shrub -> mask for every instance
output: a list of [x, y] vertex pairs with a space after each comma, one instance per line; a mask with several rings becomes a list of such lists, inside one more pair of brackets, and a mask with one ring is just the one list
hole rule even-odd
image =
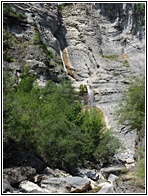
[[42, 44], [42, 42], [41, 33], [39, 31], [35, 31], [32, 39], [33, 44], [39, 45], [37, 44]]
[[97, 162], [102, 165], [106, 163], [111, 163], [115, 154], [116, 153], [120, 150], [122, 146], [118, 138], [114, 136], [114, 135], [111, 131], [111, 130], [106, 129], [102, 115], [101, 111], [94, 108], [89, 111], [90, 110], [85, 110], [82, 114], [81, 125], [82, 131], [85, 133], [87, 133], [87, 137], [89, 138], [88, 142], [86, 143], [85, 150], [87, 152], [85, 152], [88, 156], [90, 160], [91, 158]]
[[3, 14], [5, 17], [9, 17], [8, 16], [16, 18], [17, 20], [24, 21], [26, 18], [27, 17], [23, 14], [14, 10], [15, 9], [11, 8], [9, 4], [4, 3], [3, 6]]
[[10, 12], [10, 9], [9, 4], [4, 3], [3, 6], [3, 16], [7, 16]]
[[145, 77], [143, 76], [141, 77], [137, 77], [139, 78], [134, 77], [131, 79], [127, 88], [127, 90], [123, 95], [121, 103], [118, 105], [118, 109], [116, 110], [115, 115], [118, 120], [120, 124], [125, 123], [128, 125], [129, 125], [129, 131], [136, 129], [139, 131], [144, 126], [145, 122]]
[[15, 92], [11, 89], [7, 92], [8, 87], [5, 85], [4, 104], [4, 124], [5, 136], [12, 138], [20, 142], [25, 146], [32, 149], [44, 159], [51, 167], [56, 168], [63, 169], [70, 172], [75, 168], [83, 164], [87, 160], [94, 160], [102, 164], [109, 160], [110, 161], [115, 152], [115, 146], [118, 148], [117, 142], [113, 139], [111, 132], [106, 130], [100, 112], [94, 109], [81, 112], [81, 106], [78, 94], [72, 86], [70, 81], [63, 80], [58, 87], [53, 81], [49, 81], [44, 88], [40, 88], [34, 85], [35, 76], [29, 72], [29, 67], [25, 66], [21, 76], [21, 80]]
[[145, 26], [145, 4], [143, 3], [136, 3], [135, 6], [139, 13], [140, 22], [141, 26]]

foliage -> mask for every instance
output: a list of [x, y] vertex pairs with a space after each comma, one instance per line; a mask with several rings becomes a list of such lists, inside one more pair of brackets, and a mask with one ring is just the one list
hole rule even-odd
[[5, 16], [9, 14], [10, 12], [10, 8], [8, 4], [4, 3], [3, 6], [3, 16]]
[[139, 160], [138, 164], [138, 168], [136, 174], [136, 176], [142, 179], [146, 178], [145, 177], [145, 159], [143, 158]]
[[101, 114], [94, 109], [82, 111], [82, 106], [81, 106], [78, 93], [74, 89], [70, 81], [62, 80], [58, 86], [54, 82], [50, 81], [42, 88], [37, 87], [34, 82], [36, 77], [30, 71], [29, 66], [25, 66], [22, 74], [21, 75], [21, 81], [18, 85], [16, 90], [13, 89], [10, 81], [10, 77], [6, 76], [5, 75], [4, 82], [4, 136], [12, 138], [17, 141], [21, 142], [25, 146], [39, 154], [51, 167], [56, 168], [63, 169], [67, 171], [70, 171], [84, 163], [87, 160], [94, 160], [102, 164], [111, 160], [115, 152], [119, 147], [111, 132], [105, 129], [105, 126], [102, 120]]
[[48, 50], [47, 44], [44, 43], [42, 39], [42, 35], [39, 31], [35, 31], [32, 39], [33, 44], [38, 45], [42, 48], [45, 54], [50, 58], [55, 58], [52, 52], [53, 51]]
[[101, 56], [104, 58], [111, 60], [118, 60], [118, 55], [116, 54], [104, 55], [102, 54]]
[[26, 92], [30, 92], [33, 87], [33, 84], [36, 78], [36, 75], [32, 74], [34, 73], [29, 73], [30, 67], [31, 66], [24, 66], [24, 68], [21, 76], [21, 80], [19, 84], [18, 85], [18, 93], [19, 91]]
[[81, 84], [79, 88], [80, 94], [82, 94], [82, 95], [87, 92], [87, 90], [86, 85]]
[[34, 44], [39, 45], [37, 44], [42, 44], [42, 42], [41, 33], [39, 31], [35, 31], [32, 39], [33, 43]]
[[11, 49], [13, 45], [14, 42], [16, 42], [15, 38], [8, 32], [6, 31], [8, 30], [3, 29], [3, 51], [4, 49], [3, 54], [3, 60], [8, 62], [11, 63], [9, 62], [14, 62], [17, 60], [9, 54], [9, 49]]
[[140, 188], [145, 188], [145, 157], [144, 153], [142, 149], [139, 149], [138, 155], [139, 154], [140, 154], [140, 158], [138, 162], [136, 167], [136, 171], [134, 173], [135, 178], [137, 186], [142, 187]]
[[129, 131], [136, 129], [139, 130], [144, 126], [145, 122], [145, 77], [140, 77], [138, 78], [134, 77], [130, 82], [126, 92], [125, 92], [123, 96], [122, 101], [118, 106], [117, 110], [115, 115], [119, 122], [120, 123], [126, 123], [128, 126], [129, 124]]
[[137, 10], [139, 11], [140, 19], [141, 26], [145, 26], [145, 4], [143, 3], [136, 3], [135, 5]]
[[3, 13], [4, 17], [8, 17], [8, 16], [16, 18], [18, 20], [24, 21], [26, 18], [26, 16], [25, 15], [21, 13], [16, 11], [12, 8], [10, 6], [8, 3], [4, 3], [3, 6]]
[[3, 55], [3, 60], [6, 61], [10, 63], [11, 62], [15, 62], [16, 60], [16, 59], [9, 55], [5, 53]]
[[70, 3], [61, 3], [59, 4], [58, 5], [58, 11], [60, 12], [65, 8], [63, 7], [68, 6], [72, 4]]
[[114, 136], [113, 132], [110, 130], [106, 129], [105, 125], [103, 120], [101, 111], [96, 109], [97, 108], [94, 108], [90, 110], [85, 110], [85, 111], [81, 113], [81, 120], [80, 125], [82, 130], [88, 137], [89, 138], [85, 146], [85, 150], [87, 153], [88, 158], [89, 160], [92, 159], [96, 161], [100, 164], [102, 165], [105, 163], [111, 163], [113, 159], [114, 154], [121, 148], [122, 148], [122, 146], [118, 138]]

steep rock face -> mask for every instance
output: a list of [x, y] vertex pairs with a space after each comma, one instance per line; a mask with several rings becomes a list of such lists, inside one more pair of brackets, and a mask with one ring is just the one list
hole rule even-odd
[[58, 83], [59, 77], [64, 77], [63, 73], [64, 73], [62, 66], [62, 62], [59, 53], [59, 49], [56, 38], [55, 39], [54, 34], [59, 27], [59, 22], [57, 6], [56, 4], [34, 3], [9, 3], [8, 5], [11, 12], [4, 14], [4, 27], [13, 37], [11, 40], [11, 47], [6, 55], [14, 58], [10, 62], [4, 61], [4, 69], [6, 69], [13, 73], [16, 77], [17, 81], [24, 66], [30, 66], [32, 71], [38, 74], [38, 83], [40, 86], [44, 86], [47, 80], [52, 80]]
[[[123, 132], [126, 131], [126, 126], [118, 127], [113, 115], [115, 106], [118, 104], [121, 99], [122, 93], [126, 90], [126, 86], [130, 77], [134, 75], [144, 74], [145, 62], [145, 55], [144, 34], [139, 24], [138, 12], [137, 11], [134, 4], [126, 3], [113, 4], [95, 3], [77, 3], [65, 7], [62, 11], [62, 27], [60, 30], [60, 36], [57, 31], [57, 37], [59, 36], [63, 51], [67, 68], [75, 87], [79, 88], [81, 83], [86, 85], [88, 82], [96, 93], [95, 98], [95, 105], [101, 109], [105, 116], [107, 127], [111, 128], [119, 133], [122, 129], [122, 132], [119, 136], [126, 145], [128, 154], [125, 155], [128, 159], [134, 151], [134, 145], [135, 133], [132, 133], [124, 135]], [[63, 36], [63, 40], [61, 37], [61, 32]]]
[[[64, 7], [60, 15], [56, 4], [46, 3], [10, 3], [11, 9], [18, 13], [22, 13], [26, 18], [25, 20], [18, 20], [16, 17], [8, 15], [6, 22], [4, 16], [4, 26], [15, 38], [9, 51], [10, 55], [14, 57], [13, 63], [4, 61], [4, 69], [8, 70], [14, 74], [18, 83], [20, 73], [25, 65], [29, 65], [34, 72], [38, 74], [38, 84], [43, 87], [48, 80], [52, 80], [58, 82], [60, 77], [67, 77], [64, 71], [61, 60], [58, 41], [63, 52], [63, 55], [69, 76], [73, 82], [74, 86], [79, 89], [80, 85], [89, 83], [95, 92], [95, 105], [101, 109], [105, 116], [107, 127], [111, 128], [119, 133], [121, 131], [127, 131], [125, 126], [118, 127], [113, 115], [114, 110], [115, 107], [121, 99], [122, 93], [126, 90], [126, 86], [131, 75], [135, 75], [144, 74], [145, 62], [145, 45], [144, 34], [139, 24], [139, 14], [134, 4], [128, 3], [74, 3]], [[126, 135], [122, 133], [118, 135], [124, 142], [129, 151], [127, 156], [131, 156], [131, 152], [133, 153], [135, 135], [135, 133], [131, 133]], [[42, 40], [47, 47], [42, 47], [38, 44], [33, 44], [33, 40], [36, 32], [40, 33]]]

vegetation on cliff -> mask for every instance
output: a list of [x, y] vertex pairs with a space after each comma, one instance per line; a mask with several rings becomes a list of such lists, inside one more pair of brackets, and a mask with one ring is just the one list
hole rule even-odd
[[145, 77], [141, 76], [143, 77], [136, 77], [132, 78], [130, 82], [126, 92], [123, 95], [122, 101], [119, 105], [118, 109], [116, 113], [116, 116], [119, 117], [119, 123], [124, 124], [124, 123], [128, 125], [129, 127], [129, 131], [131, 131], [135, 129], [137, 129], [137, 131], [140, 131], [145, 124]]
[[145, 130], [145, 78], [146, 77], [143, 76], [139, 77], [133, 77], [130, 82], [128, 86], [127, 91], [123, 94], [123, 98], [121, 103], [118, 106], [118, 108], [116, 112], [116, 117], [117, 117], [120, 124], [126, 124], [129, 132], [130, 131], [136, 130], [137, 132], [137, 140], [135, 146], [136, 155], [138, 158], [138, 163], [136, 169], [135, 175], [139, 185], [140, 186], [144, 187], [145, 175], [145, 150], [143, 145], [142, 147], [142, 138], [144, 134]]
[[99, 164], [103, 164], [112, 161], [113, 156], [120, 146], [118, 139], [112, 135], [110, 131], [106, 130], [99, 111], [93, 109], [89, 112], [88, 110], [82, 112], [82, 106], [80, 103], [80, 98], [69, 81], [64, 80], [57, 86], [53, 81], [49, 81], [44, 88], [39, 88], [35, 82], [36, 76], [32, 73], [30, 73], [28, 67], [26, 67], [21, 75], [21, 80], [16, 89], [12, 87], [13, 80], [9, 80], [12, 78], [8, 76], [7, 72], [4, 72], [4, 137], [9, 137], [20, 142], [29, 149], [32, 149], [36, 152], [55, 169], [56, 167], [67, 170], [71, 170], [81, 164], [85, 163], [85, 161], [94, 161]]

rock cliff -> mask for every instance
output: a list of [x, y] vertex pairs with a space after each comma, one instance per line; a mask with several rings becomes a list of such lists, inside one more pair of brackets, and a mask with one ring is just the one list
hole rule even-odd
[[130, 77], [134, 75], [144, 74], [145, 64], [145, 45], [144, 32], [140, 25], [139, 13], [135, 4], [127, 3], [109, 4], [111, 3], [78, 3], [66, 6], [65, 6], [61, 13], [62, 17], [62, 26], [56, 36], [60, 38], [61, 44], [67, 65], [67, 68], [76, 88], [79, 88], [81, 84], [90, 84], [95, 93], [95, 105], [101, 109], [104, 113], [107, 126], [118, 132], [122, 132], [119, 136], [124, 142], [126, 147], [128, 148], [126, 156], [131, 156], [131, 153], [133, 153], [135, 133], [125, 134], [126, 130], [126, 126], [118, 127], [113, 114], [115, 109], [114, 109], [121, 99], [122, 93], [126, 90], [126, 86]]
[[[80, 85], [89, 83], [95, 93], [95, 106], [99, 107], [104, 112], [107, 127], [111, 128], [117, 132], [127, 148], [126, 158], [130, 157], [134, 152], [134, 145], [135, 133], [125, 134], [126, 128], [125, 126], [118, 127], [113, 115], [115, 107], [121, 99], [122, 93], [126, 90], [126, 86], [130, 77], [134, 75], [144, 74], [145, 70], [145, 44], [144, 31], [140, 25], [140, 16], [135, 4], [127, 3], [76, 3], [68, 4], [59, 11], [57, 3], [10, 3], [11, 13], [4, 15], [4, 25], [8, 32], [14, 36], [11, 47], [6, 55], [13, 56], [10, 62], [4, 60], [4, 68], [14, 75], [18, 84], [19, 80], [19, 75], [25, 65], [29, 65], [33, 71], [39, 75], [38, 82], [40, 86], [45, 85], [46, 81], [51, 80], [58, 82], [60, 77], [68, 77], [62, 66], [62, 62], [60, 56], [60, 47], [63, 52], [63, 56], [66, 66], [68, 74], [77, 90], [79, 89]], [[40, 40], [42, 47], [35, 43], [35, 35], [41, 36]], [[25, 18], [18, 17], [17, 13], [21, 13]]]

